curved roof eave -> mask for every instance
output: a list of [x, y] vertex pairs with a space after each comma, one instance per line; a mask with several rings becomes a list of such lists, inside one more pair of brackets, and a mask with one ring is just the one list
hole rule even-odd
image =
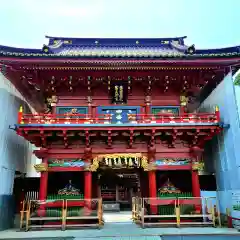
[[135, 44], [135, 46], [131, 45], [131, 47], [122, 47], [106, 48], [99, 45], [86, 47], [81, 45], [81, 42], [79, 46], [63, 44], [60, 45], [56, 48], [52, 48], [49, 46], [44, 45], [42, 49], [32, 49], [20, 48], [5, 46], [0, 46], [0, 58], [35, 59], [50, 59], [61, 60], [70, 59], [74, 61], [84, 59], [92, 60], [96, 59], [98, 60], [103, 59], [112, 61], [121, 59], [122, 60], [151, 60], [176, 61], [180, 60], [182, 61], [186, 61], [190, 60], [193, 61], [197, 59], [232, 59], [240, 57], [240, 46], [231, 47], [214, 49], [198, 49], [192, 54], [187, 51], [179, 51], [175, 49], [168, 45], [163, 46], [159, 44], [152, 48], [151, 48], [146, 44], [141, 45]]
[[117, 65], [121, 64], [121, 66], [125, 66], [127, 64], [157, 64], [167, 64], [173, 66], [179, 66], [184, 65], [186, 66], [197, 65], [199, 66], [204, 65], [208, 66], [217, 65], [229, 66], [240, 65], [240, 57], [230, 58], [199, 58], [191, 59], [187, 58], [177, 59], [172, 59], [150, 58], [140, 58], [136, 59], [132, 58], [122, 58], [118, 59], [108, 58], [91, 58], [93, 59], [85, 58], [58, 58], [60, 57], [54, 58], [44, 57], [27, 58], [21, 57], [22, 58], [16, 57], [9, 57], [9, 56], [1, 58], [0, 55], [0, 62], [7, 64], [7, 62], [14, 63], [15, 60], [17, 64], [43, 63], [53, 65], [56, 63], [69, 64], [73, 63], [101, 65], [107, 64], [108, 65]]

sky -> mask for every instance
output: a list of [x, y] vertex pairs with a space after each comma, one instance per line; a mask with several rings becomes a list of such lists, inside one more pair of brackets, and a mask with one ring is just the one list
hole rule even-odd
[[143, 37], [152, 38], [187, 36], [186, 45], [195, 44], [196, 48], [217, 48], [240, 45], [240, 0], [142, 0], [0, 0], [0, 44], [3, 45], [28, 48], [41, 48], [44, 43], [47, 43], [44, 35], [67, 37], [124, 38], [139, 38]]

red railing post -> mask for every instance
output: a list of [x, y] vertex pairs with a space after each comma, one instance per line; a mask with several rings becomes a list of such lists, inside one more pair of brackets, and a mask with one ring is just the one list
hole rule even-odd
[[226, 209], [227, 218], [227, 222], [228, 228], [233, 228], [232, 218], [230, 212], [229, 208]]
[[[44, 123], [51, 124], [78, 124], [78, 123], [82, 124], [86, 123], [87, 124], [96, 124], [111, 123], [112, 118], [112, 114], [97, 114], [96, 112], [94, 117], [88, 114], [68, 114], [70, 113], [64, 114], [23, 114], [23, 109], [21, 105], [18, 114], [18, 124], [25, 124], [35, 123], [44, 124]], [[171, 113], [170, 114], [166, 113], [150, 114], [142, 113], [144, 114], [129, 114], [129, 122], [133, 121], [139, 123], [148, 123], [150, 124], [155, 122], [160, 124], [167, 123], [204, 123], [220, 121], [220, 114], [217, 106], [215, 113], [183, 113], [177, 116]]]
[[220, 122], [220, 113], [219, 108], [217, 105], [215, 108], [215, 113], [217, 122]]
[[18, 124], [24, 124], [23, 117], [23, 108], [21, 105], [18, 112]]

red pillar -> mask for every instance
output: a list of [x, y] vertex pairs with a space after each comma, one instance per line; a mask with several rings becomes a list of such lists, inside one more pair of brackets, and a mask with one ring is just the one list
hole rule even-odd
[[199, 181], [198, 171], [194, 170], [192, 170], [192, 189], [193, 197], [198, 198], [200, 198], [196, 200], [197, 202], [195, 206], [195, 207], [196, 212], [201, 212], [201, 193]]
[[94, 105], [92, 105], [92, 118], [96, 118], [96, 106]]
[[184, 115], [185, 113], [185, 106], [180, 106], [180, 115]]
[[85, 201], [85, 210], [84, 214], [86, 215], [90, 215], [91, 213], [91, 207], [92, 191], [92, 173], [88, 171], [84, 172], [84, 199], [88, 201]]
[[[48, 176], [48, 172], [41, 172], [40, 183], [39, 196], [39, 200], [46, 200], [47, 196], [47, 192]], [[47, 163], [48, 159], [47, 158], [43, 158], [42, 163], [48, 164]]]
[[[154, 171], [150, 171], [148, 172], [149, 178], [149, 189], [150, 205], [151, 213], [153, 214], [157, 214], [157, 208], [154, 203], [157, 196], [156, 178], [156, 172]], [[151, 203], [152, 201], [152, 205]]]
[[194, 170], [192, 172], [192, 192], [194, 197], [201, 197], [201, 194], [199, 180], [198, 171]]
[[[48, 172], [41, 172], [40, 183], [39, 196], [39, 200], [41, 201], [45, 201], [47, 198], [47, 192], [48, 176]], [[44, 217], [46, 214], [45, 207], [43, 203], [38, 210], [38, 212], [39, 216], [40, 216]], [[48, 159], [47, 158], [43, 158], [42, 163], [46, 163], [46, 164], [48, 163]]]
[[87, 199], [91, 199], [92, 197], [92, 173], [88, 171], [84, 172], [84, 198]]
[[90, 104], [88, 104], [88, 118], [91, 118], [92, 120], [92, 105]]
[[148, 117], [150, 113], [151, 115], [151, 107], [149, 103], [146, 103], [145, 108], [145, 113]]

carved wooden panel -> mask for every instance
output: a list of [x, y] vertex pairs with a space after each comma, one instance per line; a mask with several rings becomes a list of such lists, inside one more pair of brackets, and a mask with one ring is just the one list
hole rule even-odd
[[158, 106], [155, 106], [151, 108], [151, 113], [154, 114], [171, 114], [178, 115], [179, 113], [179, 107]]

